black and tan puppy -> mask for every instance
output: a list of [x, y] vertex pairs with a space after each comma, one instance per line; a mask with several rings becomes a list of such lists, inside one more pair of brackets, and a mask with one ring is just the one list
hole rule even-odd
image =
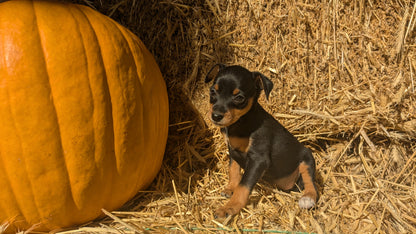
[[[218, 63], [209, 72], [205, 80], [206, 84], [215, 77], [213, 84], [210, 88], [210, 118], [214, 124], [220, 127], [228, 145], [230, 158], [229, 177], [229, 183], [221, 195], [231, 198], [227, 204], [216, 211], [216, 217], [224, 217], [236, 214], [247, 204], [250, 193], [257, 182], [261, 178], [276, 185], [280, 189], [288, 191], [295, 188], [295, 184], [304, 189], [304, 194], [299, 201], [299, 207], [307, 209], [313, 207], [318, 199], [318, 194], [315, 184], [315, 162], [310, 150], [306, 148], [276, 120], [261, 107], [257, 101], [261, 91], [264, 90], [267, 100], [274, 84], [265, 76], [258, 72], [251, 72], [240, 66], [226, 66]], [[241, 168], [245, 170], [241, 175]], [[216, 74], [212, 74], [215, 70]]]

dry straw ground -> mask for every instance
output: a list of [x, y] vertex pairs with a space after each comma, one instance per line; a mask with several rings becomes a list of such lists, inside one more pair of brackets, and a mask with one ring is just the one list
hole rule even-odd
[[[166, 154], [162, 169], [152, 185], [118, 211], [108, 213], [106, 218], [69, 231], [75, 233], [192, 232], [196, 233], [221, 232], [266, 232], [285, 233], [289, 231], [324, 233], [416, 233], [416, 227], [416, 55], [416, 4], [414, 0], [389, 0], [385, 1], [363, 0], [340, 1], [292, 0], [271, 1], [239, 0], [161, 0], [149, 1], [127, 0], [119, 1], [79, 0], [75, 2], [90, 5], [124, 25], [137, 34], [154, 54], [168, 85], [170, 98], [170, 131]], [[316, 209], [308, 211], [298, 209], [299, 193], [285, 193], [263, 184], [258, 184], [251, 196], [250, 203], [240, 214], [223, 222], [213, 219], [213, 211], [227, 200], [219, 195], [227, 181], [227, 158], [226, 147], [218, 131], [204, 117], [207, 111], [207, 87], [202, 81], [208, 69], [217, 62], [243, 65], [250, 69], [259, 71], [270, 77], [275, 85], [269, 102], [261, 99], [262, 104], [301, 141], [313, 150], [317, 163], [317, 171], [321, 196]]]

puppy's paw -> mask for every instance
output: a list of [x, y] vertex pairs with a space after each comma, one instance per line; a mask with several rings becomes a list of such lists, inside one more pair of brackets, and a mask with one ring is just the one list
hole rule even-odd
[[232, 196], [233, 192], [233, 190], [229, 188], [225, 188], [221, 193], [221, 196], [223, 196], [227, 198], [230, 198]]
[[315, 206], [315, 200], [312, 198], [308, 196], [304, 196], [300, 198], [299, 203], [299, 207], [303, 209], [309, 209]]
[[217, 210], [216, 210], [215, 214], [215, 218], [228, 218], [226, 217], [231, 216], [237, 214], [240, 210], [242, 208], [236, 207], [234, 207], [227, 204], [228, 205], [226, 205], [222, 207]]

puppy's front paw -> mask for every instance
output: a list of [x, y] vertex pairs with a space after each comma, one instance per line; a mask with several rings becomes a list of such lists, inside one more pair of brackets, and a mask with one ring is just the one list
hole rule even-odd
[[245, 186], [241, 186], [239, 185], [233, 190], [233, 194], [229, 202], [228, 202], [222, 207], [218, 209], [215, 213], [215, 217], [218, 218], [223, 218], [229, 216], [235, 215], [236, 214], [247, 204], [249, 195], [250, 193], [250, 189]]
[[229, 188], [225, 188], [221, 193], [221, 196], [223, 196], [227, 198], [230, 198], [232, 196], [233, 192], [233, 190]]
[[303, 209], [309, 209], [315, 206], [315, 200], [312, 198], [308, 196], [304, 196], [300, 198], [299, 203], [299, 207]]
[[215, 218], [225, 218], [229, 216], [235, 215], [236, 214], [240, 211], [242, 207], [235, 205], [235, 206], [228, 204], [226, 204], [226, 205], [218, 209], [215, 213]]

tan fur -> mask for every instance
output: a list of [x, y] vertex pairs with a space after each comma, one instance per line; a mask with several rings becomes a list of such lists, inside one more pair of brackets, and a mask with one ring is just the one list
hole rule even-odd
[[248, 138], [234, 137], [230, 137], [229, 136], [228, 141], [232, 148], [241, 152], [247, 152], [249, 149], [251, 140]]
[[229, 182], [227, 186], [221, 194], [227, 197], [231, 197], [235, 189], [239, 184], [241, 180], [241, 168], [239, 164], [236, 161], [232, 161], [232, 162], [229, 169]]
[[249, 196], [250, 192], [248, 188], [247, 187], [238, 185], [234, 190], [234, 192], [230, 200], [227, 204], [220, 208], [216, 211], [216, 215], [219, 217], [224, 217], [234, 215], [238, 213], [241, 209], [245, 207], [248, 201]]
[[221, 120], [221, 125], [224, 126], [228, 126], [236, 122], [239, 118], [245, 114], [251, 109], [253, 102], [253, 98], [250, 98], [246, 107], [242, 109], [232, 109], [226, 112], [222, 121]]
[[299, 171], [302, 177], [304, 185], [304, 197], [306, 196], [312, 198], [315, 202], [317, 199], [317, 192], [313, 183], [313, 181], [311, 175], [310, 175], [308, 170], [309, 166], [306, 163], [302, 162], [299, 166]]
[[289, 175], [283, 178], [280, 178], [273, 182], [279, 188], [283, 190], [289, 190], [293, 188], [295, 184], [299, 177], [299, 167], [297, 167], [292, 174]]

